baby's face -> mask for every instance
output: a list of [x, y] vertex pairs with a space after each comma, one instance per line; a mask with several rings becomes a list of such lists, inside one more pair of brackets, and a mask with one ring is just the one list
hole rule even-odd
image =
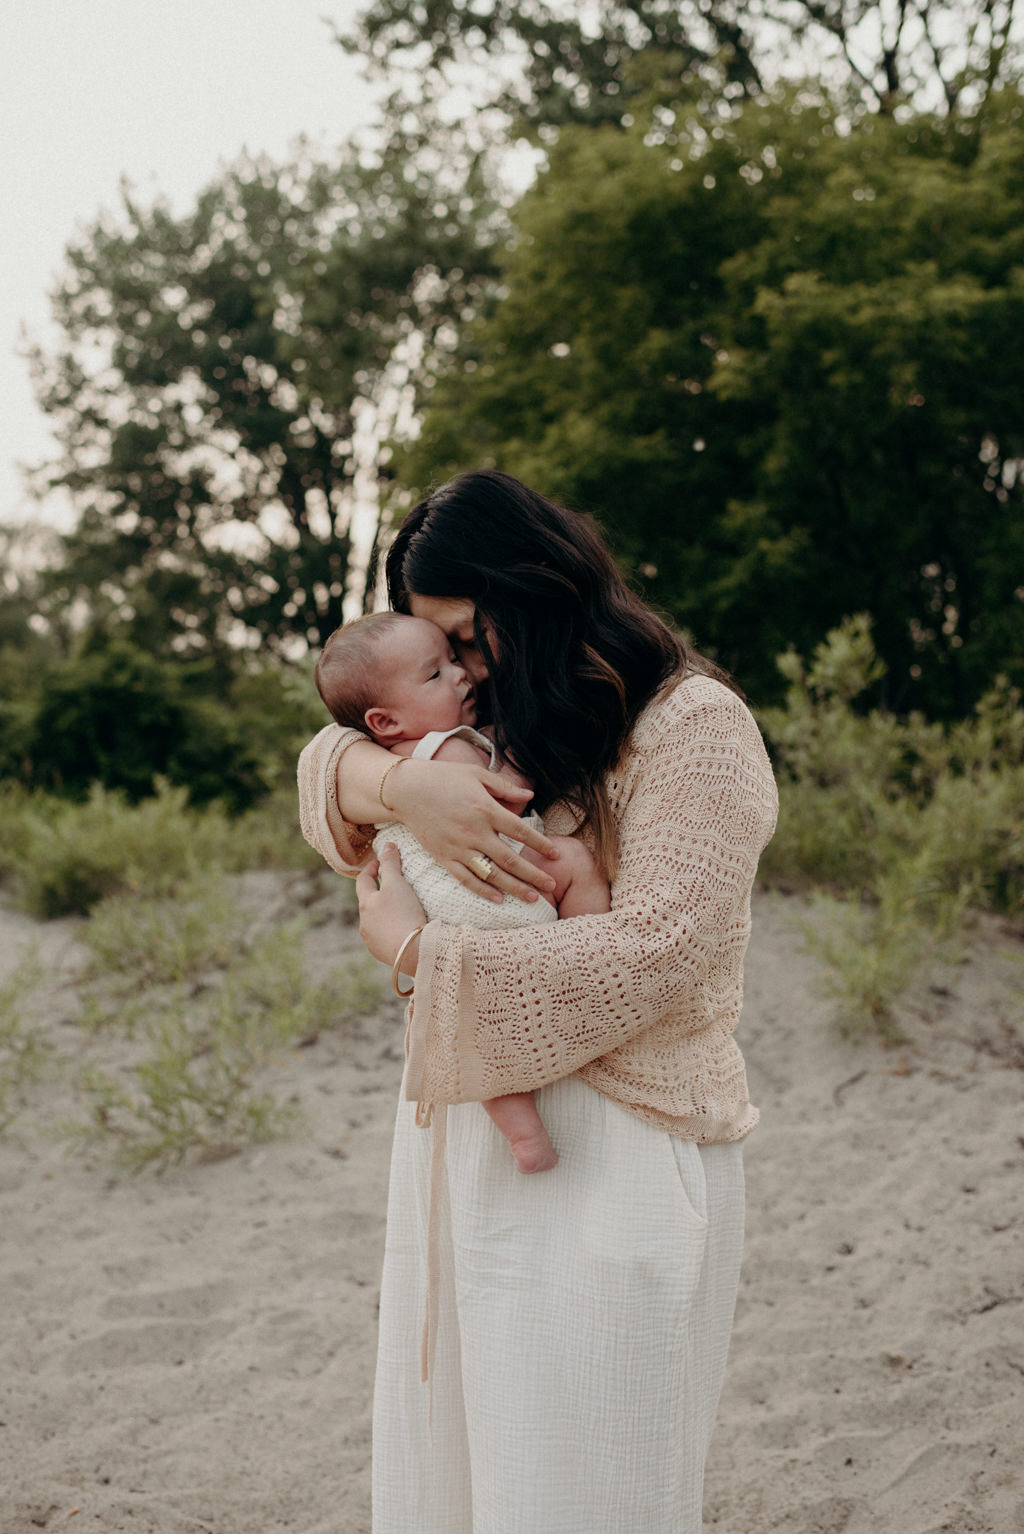
[[460, 725], [474, 725], [477, 716], [474, 690], [465, 670], [458, 662], [446, 635], [433, 622], [409, 616], [388, 637], [382, 667], [380, 700], [400, 724], [403, 738], [418, 739], [431, 731], [452, 729]]

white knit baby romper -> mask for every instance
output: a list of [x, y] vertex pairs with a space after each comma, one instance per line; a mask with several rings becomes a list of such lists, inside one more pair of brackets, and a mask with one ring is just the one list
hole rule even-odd
[[[498, 904], [465, 888], [454, 876], [431, 858], [407, 826], [393, 822], [380, 824], [372, 846], [378, 858], [385, 844], [393, 843], [401, 855], [403, 876], [412, 886], [430, 919], [453, 925], [496, 928], [533, 926], [557, 920], [557, 913], [547, 900], [539, 899], [533, 903], [509, 898]], [[489, 754], [491, 770], [495, 769], [498, 758], [494, 745], [487, 737], [469, 726], [460, 726], [451, 730], [430, 732], [418, 742], [412, 753], [413, 759], [431, 759], [446, 740], [461, 737]], [[542, 828], [540, 817], [530, 813], [523, 822]], [[517, 852], [523, 844], [504, 837]]]

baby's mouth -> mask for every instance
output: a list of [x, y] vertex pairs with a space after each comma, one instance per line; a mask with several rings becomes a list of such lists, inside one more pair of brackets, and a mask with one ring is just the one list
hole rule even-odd
[[463, 705], [464, 708], [471, 706], [475, 715], [475, 723], [478, 728], [491, 723], [489, 701], [488, 684], [485, 680], [482, 684], [474, 684]]

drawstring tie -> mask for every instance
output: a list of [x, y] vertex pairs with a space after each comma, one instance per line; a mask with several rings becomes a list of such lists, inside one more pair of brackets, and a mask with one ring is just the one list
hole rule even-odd
[[421, 1380], [425, 1383], [429, 1381], [433, 1370], [438, 1328], [440, 1288], [440, 1232], [447, 1132], [447, 1106], [443, 1104], [417, 1103], [414, 1120], [418, 1126], [430, 1129], [432, 1134], [430, 1158], [426, 1259], [426, 1286], [424, 1320], [421, 1338]]

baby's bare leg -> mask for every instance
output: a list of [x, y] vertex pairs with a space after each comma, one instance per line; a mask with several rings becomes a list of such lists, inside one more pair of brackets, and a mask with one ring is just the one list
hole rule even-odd
[[519, 1170], [525, 1173], [539, 1172], [553, 1168], [557, 1164], [558, 1157], [538, 1113], [532, 1093], [514, 1093], [485, 1101], [483, 1105], [495, 1124], [510, 1144]]

